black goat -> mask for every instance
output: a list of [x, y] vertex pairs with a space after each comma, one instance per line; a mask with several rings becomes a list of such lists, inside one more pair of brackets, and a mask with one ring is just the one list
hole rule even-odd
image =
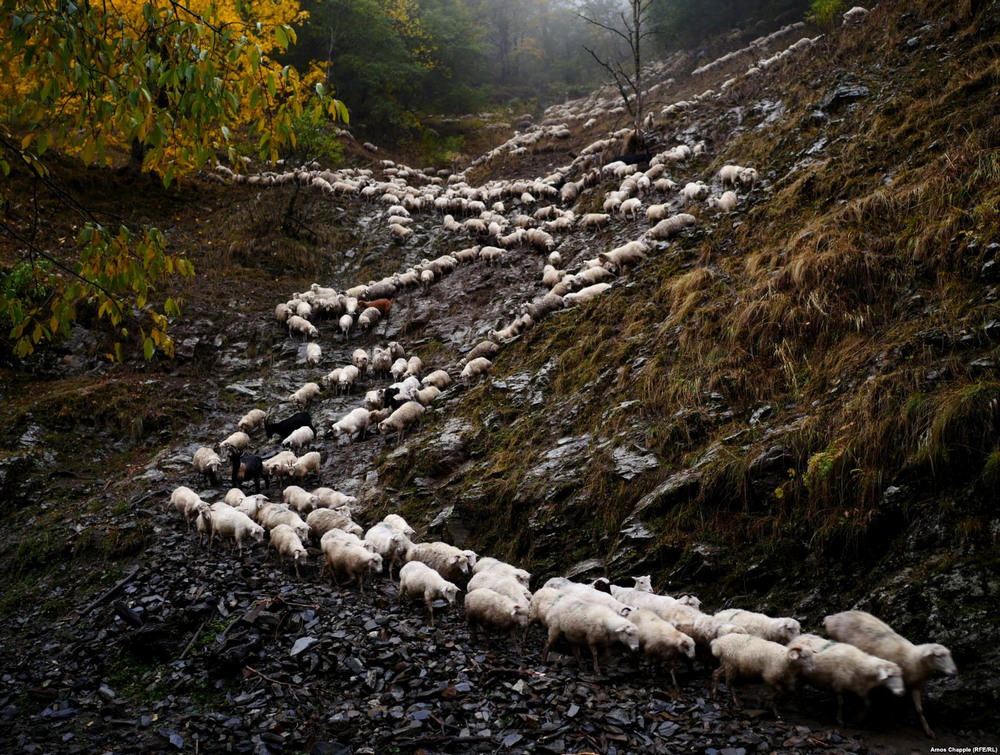
[[315, 431], [309, 412], [301, 411], [284, 420], [274, 423], [269, 422], [265, 419], [264, 426], [266, 439], [277, 434], [283, 439], [300, 427], [308, 426]]
[[255, 494], [260, 492], [260, 479], [264, 480], [265, 488], [269, 488], [270, 479], [263, 467], [262, 459], [257, 455], [242, 456], [238, 451], [230, 455], [231, 471], [231, 487], [238, 487], [241, 481], [253, 480]]

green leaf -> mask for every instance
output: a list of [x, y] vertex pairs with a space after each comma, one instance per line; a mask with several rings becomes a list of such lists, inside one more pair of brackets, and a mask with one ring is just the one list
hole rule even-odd
[[283, 26], [279, 25], [275, 27], [275, 35], [277, 43], [282, 50], [287, 50], [289, 41], [287, 32]]
[[155, 350], [155, 346], [152, 338], [147, 337], [144, 341], [143, 348], [144, 357], [146, 361], [150, 361], [152, 358]]

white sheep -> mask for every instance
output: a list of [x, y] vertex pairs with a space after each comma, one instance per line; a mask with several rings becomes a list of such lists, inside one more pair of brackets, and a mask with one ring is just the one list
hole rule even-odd
[[370, 367], [375, 376], [384, 378], [388, 376], [392, 362], [391, 356], [387, 350], [379, 347], [375, 347], [372, 354]]
[[842, 17], [845, 25], [855, 24], [859, 23], [867, 16], [869, 12], [866, 8], [859, 6], [855, 6], [844, 13]]
[[284, 488], [282, 495], [283, 503], [291, 509], [300, 514], [307, 514], [319, 507], [319, 499], [315, 494], [311, 493], [296, 485], [292, 485]]
[[651, 659], [663, 661], [668, 665], [674, 686], [678, 687], [675, 671], [675, 660], [681, 655], [693, 661], [695, 654], [696, 646], [693, 639], [678, 630], [671, 624], [651, 611], [639, 610], [631, 612], [627, 618], [639, 628], [639, 652]]
[[744, 628], [751, 634], [761, 638], [782, 644], [787, 644], [801, 633], [800, 623], [794, 619], [785, 617], [773, 618], [764, 614], [738, 609], [728, 609], [715, 613], [715, 618]]
[[335, 368], [322, 378], [323, 384], [328, 387], [332, 386], [336, 387], [339, 382], [340, 377], [343, 368]]
[[744, 168], [739, 175], [739, 181], [743, 186], [748, 187], [751, 191], [755, 186], [759, 176], [758, 171], [753, 168]]
[[641, 240], [634, 240], [605, 253], [601, 252], [598, 256], [601, 266], [605, 267], [612, 271], [621, 272], [627, 267], [638, 263], [645, 259], [649, 246]]
[[254, 431], [263, 427], [264, 420], [266, 419], [266, 411], [259, 409], [253, 409], [242, 417], [238, 424], [238, 428], [245, 433], [249, 433]]
[[191, 521], [197, 517], [198, 513], [198, 506], [205, 502], [192, 490], [186, 486], [180, 486], [171, 493], [169, 502], [176, 510], [184, 516], [188, 531], [190, 531]]
[[574, 582], [568, 579], [560, 577], [555, 577], [548, 580], [543, 586], [561, 591], [576, 598], [601, 605], [611, 610], [619, 616], [628, 616], [632, 608], [616, 599], [611, 595], [605, 592], [597, 590], [593, 586]]
[[391, 413], [389, 417], [378, 424], [379, 431], [384, 434], [395, 429], [397, 435], [397, 442], [401, 442], [407, 429], [418, 422], [425, 412], [424, 406], [415, 401], [408, 401]]
[[296, 456], [294, 452], [288, 451], [283, 451], [263, 461], [262, 465], [266, 473], [271, 477], [278, 477], [290, 475], [291, 468], [296, 460]]
[[710, 190], [708, 186], [701, 182], [688, 182], [680, 192], [685, 204], [706, 199], [710, 195]]
[[314, 339], [319, 337], [319, 330], [307, 320], [297, 315], [291, 315], [286, 322], [290, 334], [300, 335], [305, 339]]
[[352, 364], [342, 368], [338, 378], [337, 389], [337, 393], [349, 394], [351, 391], [360, 374], [360, 370]]
[[493, 363], [488, 359], [484, 357], [476, 357], [468, 362], [461, 373], [461, 378], [470, 379], [487, 373], [492, 369]]
[[318, 497], [320, 507], [324, 508], [339, 509], [345, 509], [350, 515], [350, 507], [357, 503], [357, 498], [332, 489], [328, 487], [318, 487], [311, 492]]
[[346, 340], [354, 323], [354, 320], [351, 314], [344, 314], [339, 318], [338, 327], [343, 334]]
[[286, 437], [282, 442], [282, 446], [296, 452], [297, 453], [310, 444], [314, 439], [315, 435], [313, 429], [307, 426], [303, 426], [295, 430]]
[[222, 467], [222, 460], [218, 454], [212, 449], [207, 447], [199, 447], [195, 452], [192, 458], [192, 463], [195, 471], [202, 475], [212, 484], [217, 484], [217, 480], [219, 472]]
[[442, 369], [438, 369], [430, 373], [421, 380], [421, 383], [425, 388], [432, 385], [443, 391], [451, 385], [452, 380], [448, 372]]
[[232, 539], [236, 544], [239, 554], [242, 555], [242, 541], [248, 536], [258, 543], [262, 543], [264, 536], [264, 528], [255, 522], [244, 512], [230, 506], [222, 504], [217, 504], [212, 507], [209, 547], [211, 548], [212, 540], [217, 533], [221, 539]]
[[299, 565], [306, 565], [308, 561], [308, 554], [298, 533], [290, 526], [286, 524], [278, 524], [270, 530], [268, 547], [275, 549], [279, 557], [279, 565], [283, 567], [284, 557], [290, 557], [294, 563], [296, 575], [300, 576]]
[[646, 592], [652, 592], [652, 584], [650, 575], [638, 576], [632, 576], [634, 583], [633, 589]]
[[732, 164], [726, 164], [718, 171], [717, 175], [723, 187], [730, 186], [735, 187], [739, 181], [740, 173], [745, 169], [741, 166]]
[[444, 599], [450, 606], [454, 607], [459, 588], [453, 583], [445, 579], [434, 569], [419, 561], [410, 561], [401, 568], [399, 574], [400, 583], [397, 595], [397, 602], [401, 601], [404, 594], [409, 598], [422, 598], [428, 610], [430, 626], [434, 627], [433, 601], [437, 599]]
[[646, 219], [651, 223], [657, 222], [664, 219], [669, 216], [669, 205], [664, 203], [651, 205], [646, 209]]
[[630, 217], [633, 221], [637, 218], [639, 210], [641, 209], [641, 200], [635, 197], [626, 199], [622, 202], [618, 209], [619, 213], [624, 217]]
[[257, 521], [269, 532], [276, 527], [283, 524], [291, 527], [299, 538], [308, 539], [309, 529], [305, 521], [294, 511], [283, 504], [273, 503], [265, 503], [258, 508]]
[[584, 288], [576, 292], [566, 294], [563, 298], [565, 305], [580, 305], [585, 304], [611, 288], [611, 283], [602, 282]]
[[525, 587], [528, 587], [531, 577], [530, 573], [505, 562], [500, 561], [492, 557], [485, 557], [477, 560], [473, 567], [473, 572], [477, 574], [489, 570], [495, 570], [502, 574], [513, 578]]
[[423, 362], [419, 357], [414, 355], [407, 360], [407, 368], [403, 374], [404, 378], [412, 376], [419, 378], [421, 373], [423, 370]]
[[288, 401], [294, 404], [301, 409], [306, 408], [312, 400], [318, 396], [321, 390], [319, 385], [313, 382], [308, 382], [289, 396]]
[[368, 354], [364, 349], [358, 348], [353, 352], [351, 360], [352, 364], [358, 371], [359, 377], [364, 377], [367, 371], [370, 359]]
[[364, 594], [364, 582], [367, 575], [379, 575], [382, 570], [382, 559], [380, 555], [369, 550], [362, 544], [352, 542], [343, 537], [328, 537], [337, 530], [330, 530], [321, 541], [321, 548], [325, 554], [327, 567], [330, 569], [332, 582], [339, 585], [338, 576], [347, 577], [348, 584], [357, 581], [360, 592]]
[[672, 605], [655, 610], [658, 615], [673, 624], [676, 628], [694, 639], [699, 650], [706, 655], [710, 652], [710, 647], [713, 640], [728, 634], [749, 634], [747, 630], [734, 624], [722, 621], [704, 613], [689, 605], [678, 602]]
[[675, 605], [689, 605], [683, 598], [679, 599], [668, 595], [660, 595], [640, 587], [628, 588], [610, 585], [611, 595], [620, 602], [638, 609], [653, 611], [667, 620]]
[[411, 538], [416, 534], [414, 529], [410, 526], [402, 516], [395, 514], [388, 514], [383, 518], [382, 522], [405, 535], [409, 538]]
[[528, 612], [527, 603], [517, 601], [486, 587], [474, 588], [470, 587], [464, 599], [464, 605], [471, 638], [475, 641], [478, 630], [483, 630], [488, 642], [489, 633], [494, 630], [508, 632], [519, 653], [521, 650], [518, 635], [523, 633], [528, 624]]
[[481, 588], [486, 588], [494, 591], [526, 606], [530, 604], [531, 594], [529, 590], [512, 576], [499, 570], [487, 570], [478, 572], [474, 572], [467, 585], [467, 590], [470, 591]]
[[481, 357], [491, 359], [499, 353], [500, 347], [494, 340], [485, 340], [480, 342], [468, 352], [464, 360], [460, 363], [463, 367], [471, 361]]
[[377, 307], [365, 307], [365, 309], [358, 317], [358, 326], [361, 330], [366, 331], [370, 330], [377, 325], [382, 318], [382, 311]]
[[547, 264], [543, 267], [542, 278], [542, 284], [548, 288], [551, 288], [560, 282], [565, 276], [565, 272], [557, 269], [551, 265]]
[[468, 556], [457, 548], [446, 543], [440, 542], [430, 542], [428, 543], [416, 543], [407, 551], [406, 558], [407, 562], [416, 561], [422, 562], [436, 571], [443, 577], [452, 582], [464, 581], [469, 575], [471, 569]]
[[389, 225], [389, 229], [394, 236], [402, 240], [406, 240], [413, 235], [413, 231], [406, 227], [395, 223]]
[[245, 493], [239, 488], [231, 488], [226, 494], [224, 498], [226, 505], [236, 508], [241, 504], [246, 497]]
[[529, 609], [529, 625], [536, 623], [540, 623], [547, 628], [547, 616], [549, 611], [554, 604], [560, 601], [567, 600], [580, 600], [564, 592], [553, 588], [541, 587], [532, 594]]
[[412, 394], [413, 399], [425, 407], [438, 398], [441, 394], [441, 390], [435, 386], [432, 385], [417, 391]]
[[219, 450], [228, 456], [234, 453], [241, 453], [249, 449], [251, 442], [249, 435], [241, 430], [233, 433], [224, 440], [219, 443]]
[[302, 479], [308, 474], [314, 474], [319, 475], [320, 470], [321, 458], [320, 452], [316, 451], [312, 451], [294, 459], [287, 468], [287, 474], [298, 479]]
[[399, 357], [390, 365], [390, 373], [395, 380], [401, 380], [407, 368], [407, 360], [403, 357]]
[[836, 640], [850, 644], [872, 655], [896, 663], [902, 670], [904, 684], [908, 689], [926, 735], [931, 738], [935, 736], [927, 722], [922, 709], [921, 696], [924, 684], [928, 677], [935, 674], [956, 675], [957, 669], [950, 652], [945, 646], [937, 643], [914, 644], [894, 631], [889, 625], [870, 614], [862, 611], [848, 611], [824, 617], [824, 628]]
[[[610, 214], [604, 213], [586, 213], [578, 220], [578, 226], [582, 228], [600, 228], [609, 224], [611, 219]], [[554, 252], [553, 254], [558, 254]]]
[[861, 697], [864, 704], [863, 719], [870, 706], [868, 694], [875, 687], [884, 686], [897, 696], [903, 695], [905, 688], [902, 669], [895, 663], [869, 654], [852, 645], [825, 639], [813, 634], [802, 634], [789, 644], [789, 648], [807, 648], [813, 651], [812, 666], [804, 671], [804, 677], [812, 686], [833, 691], [838, 698], [837, 723], [843, 727], [843, 693], [849, 691]]
[[650, 237], [656, 239], [669, 239], [684, 229], [693, 225], [696, 223], [696, 218], [689, 214], [685, 213], [681, 213], [660, 221], [647, 232]]
[[719, 211], [728, 213], [735, 209], [738, 203], [738, 197], [734, 191], [729, 190], [725, 192], [719, 197], [710, 197], [707, 204], [710, 209], [718, 209]]
[[319, 364], [322, 358], [322, 350], [319, 344], [310, 341], [306, 346], [306, 363], [310, 366], [315, 366]]
[[801, 675], [812, 667], [813, 651], [805, 647], [789, 647], [748, 634], [729, 634], [711, 641], [711, 652], [720, 661], [720, 667], [713, 672], [712, 696], [716, 696], [719, 679], [724, 675], [735, 707], [741, 707], [736, 694], [734, 682], [740, 679], [761, 680], [773, 689], [772, 704], [775, 717], [780, 717], [777, 706], [778, 698], [781, 692], [794, 690]]
[[371, 545], [374, 552], [378, 553], [382, 558], [383, 564], [391, 578], [393, 568], [398, 564], [405, 563], [407, 553], [412, 544], [406, 535], [387, 524], [383, 522], [371, 527], [364, 535], [365, 542]]
[[258, 511], [260, 506], [269, 501], [263, 493], [244, 497], [235, 508], [237, 509], [256, 521]]
[[306, 521], [313, 538], [320, 542], [329, 530], [337, 529], [360, 537], [363, 532], [362, 528], [341, 512], [326, 508], [318, 508], [308, 513]]
[[578, 286], [582, 288], [593, 285], [614, 277], [614, 273], [604, 267], [593, 267], [583, 270], [572, 277], [573, 285]]
[[574, 598], [564, 598], [555, 601], [549, 606], [545, 619], [548, 629], [548, 637], [542, 656], [543, 663], [547, 662], [550, 649], [560, 637], [565, 637], [570, 644], [578, 663], [582, 667], [580, 647], [585, 644], [590, 648], [593, 658], [594, 672], [600, 674], [599, 659], [600, 649], [616, 644], [622, 644], [634, 653], [639, 649], [639, 630], [634, 624], [604, 605]]
[[351, 411], [331, 426], [330, 430], [334, 437], [345, 436], [350, 440], [363, 439], [369, 426], [371, 414], [370, 410], [364, 407], [357, 407]]

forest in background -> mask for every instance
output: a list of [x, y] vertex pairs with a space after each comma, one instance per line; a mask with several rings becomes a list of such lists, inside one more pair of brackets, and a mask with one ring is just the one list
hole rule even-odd
[[[308, 14], [299, 27], [298, 42], [287, 54], [287, 60], [303, 70], [314, 61], [324, 61], [328, 87], [350, 108], [354, 133], [379, 142], [420, 139], [433, 149], [436, 136], [425, 126], [429, 115], [451, 116], [506, 108], [513, 112], [539, 112], [549, 105], [585, 95], [604, 82], [605, 72], [588, 50], [605, 60], [624, 60], [631, 52], [604, 26], [623, 30], [628, 3], [623, 0], [330, 0], [302, 0], [302, 10]], [[733, 35], [750, 39], [803, 16], [810, 4], [802, 0], [721, 0], [709, 3], [692, 0], [658, 0], [650, 4], [648, 45], [643, 54], [650, 61], [676, 50], [694, 48], [704, 55], [712, 54], [713, 38]]]

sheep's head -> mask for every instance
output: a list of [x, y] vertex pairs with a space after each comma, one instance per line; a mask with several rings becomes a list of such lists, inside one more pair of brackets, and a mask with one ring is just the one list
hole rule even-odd
[[617, 626], [614, 631], [615, 636], [619, 642], [627, 647], [631, 652], [637, 652], [639, 648], [639, 631], [638, 627], [630, 623], [622, 623]]
[[293, 550], [292, 555], [293, 560], [296, 564], [304, 566], [307, 565], [308, 559], [308, 554], [306, 550], [302, 548], [297, 548]]
[[905, 685], [903, 681], [901, 668], [895, 663], [888, 661], [884, 661], [878, 666], [876, 677], [880, 685], [888, 688], [895, 696], [902, 696], [905, 690]]
[[930, 643], [919, 646], [920, 656], [923, 666], [931, 670], [937, 671], [946, 675], [957, 675], [958, 672], [950, 651], [943, 645], [936, 643]]
[[694, 596], [689, 594], [685, 594], [677, 599], [680, 604], [689, 606], [696, 609], [700, 609], [701, 602], [698, 598]]
[[651, 579], [650, 575], [646, 575], [639, 577], [633, 577], [634, 583], [634, 589], [646, 592], [652, 592]]
[[678, 651], [689, 659], [694, 660], [696, 652], [696, 645], [693, 639], [683, 634], [677, 644]]
[[801, 633], [801, 626], [798, 621], [790, 618], [781, 619], [780, 625], [782, 630], [788, 641], [792, 640]]
[[447, 583], [442, 589], [442, 593], [441, 597], [447, 601], [450, 606], [454, 606], [458, 592], [459, 591], [457, 586], [451, 583]]
[[253, 524], [250, 529], [250, 534], [254, 541], [258, 543], [262, 543], [264, 538], [264, 534], [265, 532], [264, 528], [257, 524]]
[[794, 667], [800, 668], [808, 672], [814, 668], [814, 651], [809, 646], [793, 646], [788, 649], [786, 654], [790, 664]]

